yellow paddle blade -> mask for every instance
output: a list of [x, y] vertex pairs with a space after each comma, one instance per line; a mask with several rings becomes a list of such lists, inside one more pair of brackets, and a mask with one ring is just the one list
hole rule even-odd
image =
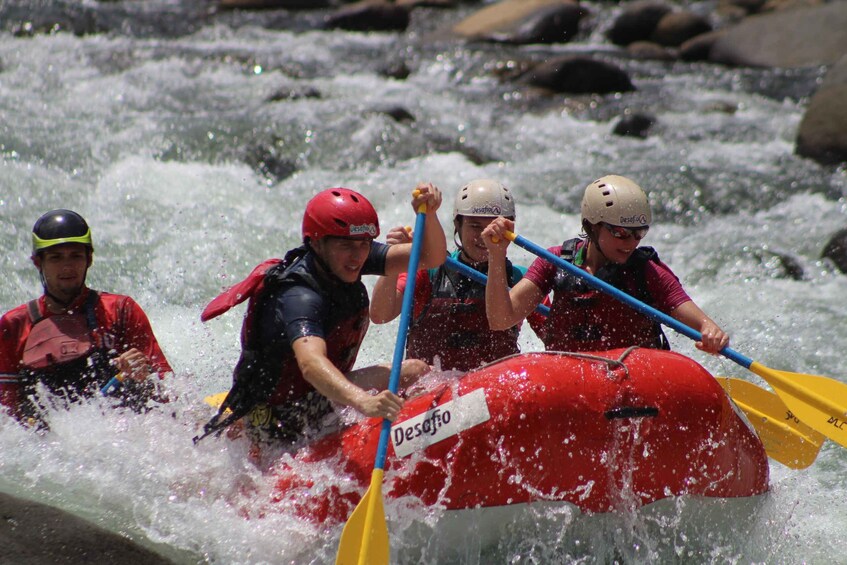
[[748, 368], [764, 379], [777, 393], [795, 417], [805, 424], [841, 445], [847, 448], [847, 385], [827, 377], [773, 370], [754, 361]]
[[339, 545], [336, 561], [336, 565], [387, 565], [389, 561], [389, 545], [388, 530], [384, 512], [382, 492], [382, 485], [383, 469], [374, 468], [369, 488], [351, 515], [344, 527]]
[[229, 392], [221, 392], [205, 397], [204, 402], [214, 408], [220, 408], [221, 405]]
[[815, 460], [826, 437], [797, 420], [777, 395], [754, 384], [740, 379], [724, 377], [715, 377], [735, 403], [745, 414], [761, 440], [768, 456], [792, 469], [803, 469], [809, 467]]

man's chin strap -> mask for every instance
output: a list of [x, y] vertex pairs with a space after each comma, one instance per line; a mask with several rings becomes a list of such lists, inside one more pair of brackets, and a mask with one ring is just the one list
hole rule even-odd
[[[330, 267], [310, 244], [306, 240], [305, 245], [314, 258], [316, 263], [324, 273], [326, 277], [330, 279], [332, 282], [342, 284], [348, 284], [347, 283], [334, 274]], [[361, 279], [361, 273], [359, 277]]]
[[461, 245], [457, 246], [460, 253], [459, 256], [460, 259], [464, 259], [462, 262], [467, 265], [470, 266], [479, 271], [484, 271], [483, 267], [488, 264], [488, 260], [482, 261], [477, 262], [473, 260]]
[[[85, 287], [85, 280], [87, 276], [84, 276], [82, 285], [73, 297], [66, 301], [59, 298], [49, 291], [42, 271], [40, 269], [39, 272], [45, 296], [46, 296], [61, 306], [66, 309], [79, 297]], [[87, 269], [85, 274], [87, 275]]]

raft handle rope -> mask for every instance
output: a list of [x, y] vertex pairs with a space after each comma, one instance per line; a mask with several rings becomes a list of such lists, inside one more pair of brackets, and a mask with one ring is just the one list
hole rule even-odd
[[[640, 346], [631, 346], [622, 352], [618, 359], [612, 359], [600, 356], [576, 352], [554, 351], [533, 352], [534, 355], [540, 355], [544, 354], [571, 357], [596, 361], [605, 364], [609, 373], [609, 379], [613, 378], [611, 372], [617, 369], [623, 369], [627, 380], [629, 377], [629, 372], [627, 367], [624, 362], [625, 358], [629, 356], [633, 351], [640, 348]], [[494, 364], [498, 364], [509, 359], [526, 355], [525, 353], [517, 353], [495, 360], [480, 366], [474, 371], [477, 371]]]

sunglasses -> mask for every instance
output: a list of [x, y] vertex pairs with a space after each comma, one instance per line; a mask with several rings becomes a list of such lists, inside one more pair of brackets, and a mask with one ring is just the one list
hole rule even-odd
[[630, 228], [609, 224], [605, 222], [599, 222], [604, 227], [616, 238], [625, 240], [634, 237], [636, 241], [643, 239], [646, 235], [649, 229], [649, 226], [638, 228]]

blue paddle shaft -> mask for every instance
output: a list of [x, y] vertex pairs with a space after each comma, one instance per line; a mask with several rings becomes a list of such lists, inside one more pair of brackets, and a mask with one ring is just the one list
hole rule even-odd
[[[448, 256], [445, 261], [449, 266], [462, 273], [469, 278], [483, 285], [486, 285], [488, 279], [486, 275], [467, 265], [453, 258]], [[540, 303], [535, 310], [544, 315], [549, 315], [550, 308]]]
[[[424, 231], [426, 214], [422, 212], [417, 212], [414, 233], [418, 236], [413, 238], [411, 251], [408, 265], [406, 285], [403, 296], [397, 339], [395, 345], [389, 381], [388, 390], [396, 394], [398, 390], [400, 374], [405, 351], [405, 347], [408, 330], [410, 324], [414, 297], [415, 283], [423, 241], [425, 237]], [[391, 422], [387, 419], [383, 419], [382, 427], [374, 467], [378, 469], [384, 469], [384, 466], [390, 434]]]
[[[550, 262], [554, 265], [570, 273], [583, 279], [592, 286], [611, 295], [636, 310], [660, 323], [669, 327], [695, 341], [702, 341], [701, 333], [666, 314], [646, 304], [556, 255], [519, 235], [515, 235], [513, 241], [521, 247]], [[745, 368], [749, 368], [754, 361], [726, 346], [720, 352], [721, 354]]]
[[101, 395], [107, 396], [118, 389], [123, 381], [116, 376], [109, 379], [108, 383], [101, 388]]

